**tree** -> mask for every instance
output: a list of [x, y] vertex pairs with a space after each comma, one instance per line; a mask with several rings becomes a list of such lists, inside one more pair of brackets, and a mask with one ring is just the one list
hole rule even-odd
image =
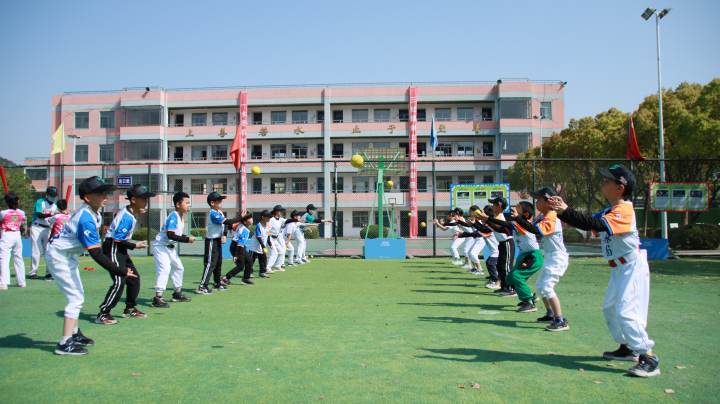
[[[17, 194], [20, 199], [20, 207], [29, 217], [34, 209], [34, 202], [40, 196], [32, 186], [30, 178], [25, 173], [23, 168], [18, 166], [9, 160], [0, 157], [0, 163], [6, 170], [8, 186], [9, 190]], [[5, 194], [4, 189], [0, 184], [0, 204], [5, 210], [6, 206], [4, 200]]]

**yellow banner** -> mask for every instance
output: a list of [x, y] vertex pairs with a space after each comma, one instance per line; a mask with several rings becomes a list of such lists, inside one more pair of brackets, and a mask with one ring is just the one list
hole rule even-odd
[[52, 136], [52, 149], [51, 154], [55, 154], [64, 152], [65, 147], [64, 126], [61, 122], [61, 124]]

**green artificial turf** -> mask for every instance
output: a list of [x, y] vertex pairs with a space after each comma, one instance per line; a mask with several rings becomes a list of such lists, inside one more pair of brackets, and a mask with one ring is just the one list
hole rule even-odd
[[628, 362], [607, 362], [598, 357], [602, 351], [616, 348], [607, 330], [600, 310], [610, 268], [599, 259], [571, 259], [571, 266], [557, 288], [572, 330], [551, 334], [533, 320], [543, 313], [514, 313], [515, 299], [495, 297], [483, 285], [485, 281], [450, 265], [446, 259], [416, 259], [403, 262], [342, 259], [320, 259], [265, 280], [256, 278], [256, 286], [233, 286], [226, 292], [203, 297], [190, 293], [200, 277], [201, 260], [186, 257], [186, 292], [194, 298], [191, 303], [174, 303], [170, 309], [149, 308], [155, 271], [151, 258], [134, 258], [142, 276], [141, 309], [150, 315], [145, 319], [121, 319], [123, 300], [114, 311], [120, 324], [105, 327], [91, 323], [111, 279], [102, 269], [82, 273], [87, 296], [79, 327], [97, 343], [85, 357], [59, 357], [51, 353], [61, 333], [64, 298], [52, 282], [28, 280], [29, 288], [0, 291], [0, 401], [9, 403], [32, 402], [193, 402], [212, 400], [223, 402], [385, 402], [652, 402], [656, 401], [717, 402], [719, 390], [716, 379], [720, 368], [717, 341], [720, 336], [720, 261], [686, 260], [652, 263], [652, 283], [649, 331], [661, 360], [662, 376], [646, 380], [624, 376]]

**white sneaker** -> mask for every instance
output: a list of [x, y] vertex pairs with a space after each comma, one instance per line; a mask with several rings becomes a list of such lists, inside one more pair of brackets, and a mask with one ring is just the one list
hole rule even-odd
[[8, 288], [8, 286], [4, 284], [0, 284], [0, 290], [7, 290]]
[[489, 281], [489, 282], [485, 284], [485, 288], [489, 289], [494, 290], [500, 289], [500, 285], [499, 285], [495, 282]]
[[472, 268], [469, 264], [465, 264], [461, 267], [464, 269], [471, 270]]

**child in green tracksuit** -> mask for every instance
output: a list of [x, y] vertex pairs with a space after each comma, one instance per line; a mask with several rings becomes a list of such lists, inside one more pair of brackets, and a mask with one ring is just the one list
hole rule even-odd
[[507, 276], [507, 283], [514, 288], [520, 301], [517, 311], [523, 313], [538, 311], [535, 305], [535, 297], [527, 283], [528, 279], [543, 267], [543, 256], [536, 235], [540, 232], [532, 222], [534, 214], [534, 207], [530, 202], [522, 201], [515, 207], [511, 209], [509, 221], [504, 221], [486, 216], [483, 212], [478, 210], [476, 214], [494, 229], [508, 228], [512, 230], [520, 253], [511, 271]]

